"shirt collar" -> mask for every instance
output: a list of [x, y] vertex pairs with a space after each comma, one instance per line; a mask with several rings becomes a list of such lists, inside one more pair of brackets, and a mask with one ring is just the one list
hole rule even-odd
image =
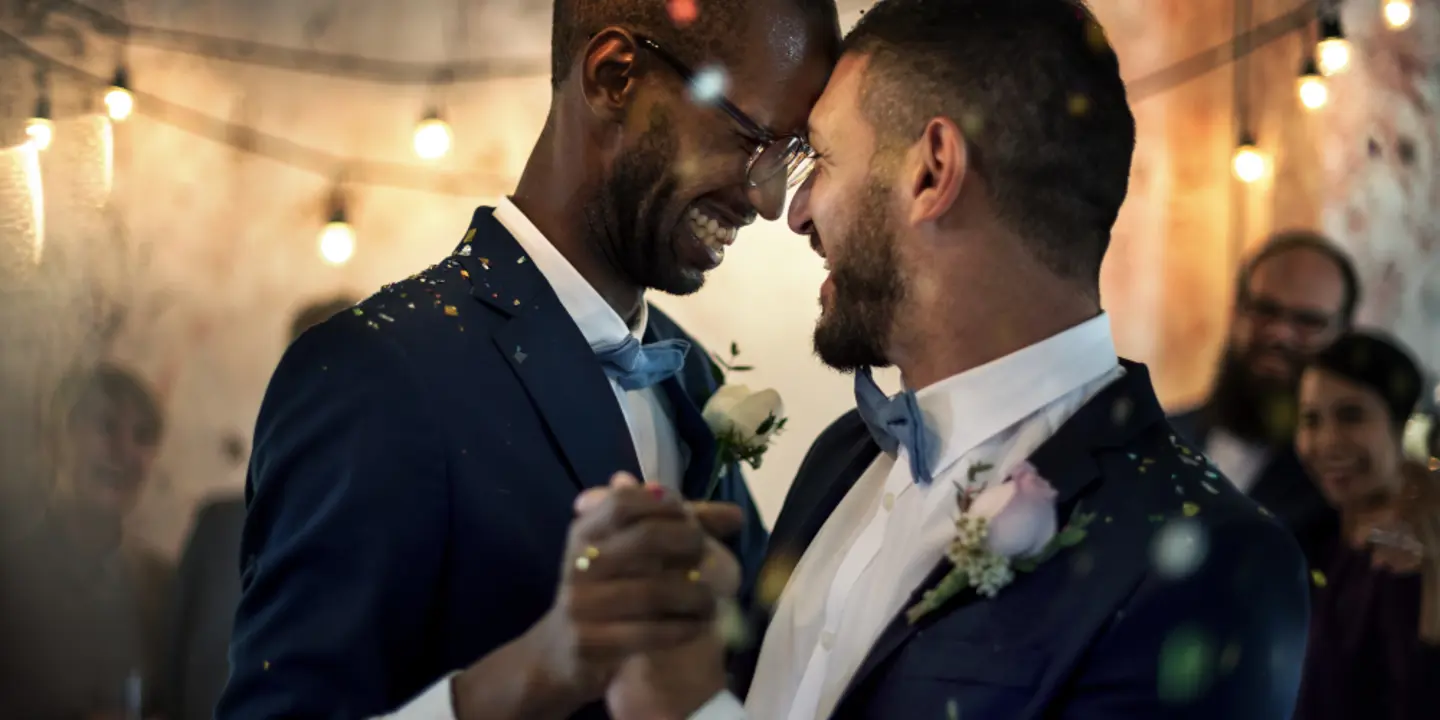
[[494, 217], [510, 233], [540, 271], [555, 292], [561, 304], [574, 321], [589, 345], [593, 348], [613, 346], [632, 336], [642, 340], [648, 321], [648, 304], [643, 301], [634, 327], [629, 327], [615, 311], [510, 199], [506, 197], [501, 199], [495, 208]]
[[1119, 365], [1107, 314], [1102, 314], [1035, 344], [981, 366], [953, 376], [920, 390], [916, 395], [927, 429], [938, 441], [937, 461], [932, 467], [936, 476], [968, 452], [1072, 392], [1114, 370]]

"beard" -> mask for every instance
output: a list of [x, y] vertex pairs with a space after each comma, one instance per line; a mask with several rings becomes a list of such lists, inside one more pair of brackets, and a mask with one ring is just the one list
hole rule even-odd
[[1284, 380], [1258, 376], [1250, 368], [1250, 359], [1248, 355], [1228, 345], [1222, 355], [1219, 371], [1208, 409], [1213, 424], [1226, 430], [1244, 441], [1274, 446], [1287, 444], [1292, 441], [1296, 427], [1298, 410], [1298, 374]]
[[678, 152], [678, 140], [667, 112], [660, 106], [652, 110], [649, 126], [633, 150], [622, 153], [597, 194], [585, 202], [583, 210], [589, 232], [588, 247], [596, 248], [604, 262], [618, 271], [621, 278], [636, 286], [678, 295], [694, 294], [704, 283], [704, 274], [687, 271], [680, 262], [671, 232], [665, 232], [665, 209], [675, 197], [678, 183], [672, 171]]
[[854, 371], [868, 367], [889, 367], [886, 345], [904, 294], [895, 245], [895, 232], [887, 205], [889, 187], [873, 178], [866, 188], [849, 232], [834, 246], [843, 250], [839, 257], [831, 257], [831, 307], [823, 310], [813, 335], [814, 350], [824, 364], [841, 371]]

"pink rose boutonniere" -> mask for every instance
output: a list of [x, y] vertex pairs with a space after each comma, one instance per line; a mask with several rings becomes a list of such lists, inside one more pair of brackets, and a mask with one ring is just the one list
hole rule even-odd
[[1003, 481], [975, 490], [975, 479], [978, 474], [990, 470], [991, 466], [982, 463], [970, 466], [967, 484], [958, 488], [959, 515], [956, 520], [956, 535], [945, 552], [952, 569], [936, 586], [923, 594], [921, 601], [907, 611], [909, 622], [914, 623], [965, 589], [972, 588], [981, 596], [992, 597], [1013, 580], [1015, 571], [1028, 572], [1063, 549], [1079, 543], [1086, 536], [1086, 528], [1094, 516], [1077, 511], [1063, 529], [1058, 527], [1055, 490], [1030, 463], [1025, 462], [1014, 468]]

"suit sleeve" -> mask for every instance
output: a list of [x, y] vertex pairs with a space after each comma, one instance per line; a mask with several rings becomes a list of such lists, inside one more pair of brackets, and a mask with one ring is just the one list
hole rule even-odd
[[1192, 574], [1176, 580], [1153, 570], [1115, 617], [1082, 666], [1083, 670], [1062, 702], [1064, 720], [1106, 720], [1142, 717], [1205, 720], [1282, 720], [1291, 717], [1298, 693], [1308, 628], [1308, 587], [1303, 556], [1285, 529], [1258, 518], [1205, 526], [1205, 541], [1197, 544], [1206, 557]]
[[443, 444], [423, 410], [421, 388], [397, 347], [375, 331], [341, 317], [313, 329], [289, 349], [274, 374], [260, 413], [246, 490], [248, 509], [242, 540], [242, 592], [230, 652], [232, 674], [216, 713], [217, 720], [257, 720], [275, 718], [356, 718], [381, 715], [399, 706], [445, 672], [429, 666], [427, 614], [434, 605], [448, 534], [448, 496]]

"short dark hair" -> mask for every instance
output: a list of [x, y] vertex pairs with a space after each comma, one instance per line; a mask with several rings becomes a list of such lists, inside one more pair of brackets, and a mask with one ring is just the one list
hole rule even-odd
[[760, 2], [784, 2], [801, 11], [809, 27], [838, 27], [838, 12], [834, 0], [723, 0], [699, 1], [696, 18], [682, 28], [670, 15], [670, 3], [665, 0], [554, 0], [552, 21], [551, 76], [552, 89], [558, 89], [567, 77], [574, 62], [595, 34], [609, 26], [622, 26], [649, 37], [683, 62], [693, 66], [703, 62], [720, 63], [731, 68], [744, 58], [744, 48], [740, 45], [746, 37], [753, 4]]
[[944, 115], [963, 128], [971, 165], [985, 181], [999, 219], [1028, 242], [1035, 257], [1059, 276], [1096, 283], [1113, 226], [1126, 195], [1136, 128], [1116, 58], [1097, 22], [1082, 0], [882, 0], [864, 15], [845, 40], [845, 50], [869, 58], [861, 106], [879, 134], [882, 149], [913, 143], [930, 119]]
[[325, 321], [336, 314], [356, 304], [356, 300], [352, 297], [347, 295], [338, 295], [327, 299], [313, 302], [301, 308], [292, 319], [290, 330], [290, 341], [294, 342], [308, 329]]
[[1237, 277], [1236, 301], [1242, 302], [1248, 299], [1250, 281], [1255, 271], [1264, 261], [1298, 250], [1310, 251], [1323, 256], [1333, 262], [1342, 277], [1344, 288], [1341, 311], [1342, 325], [1347, 328], [1352, 325], [1361, 294], [1358, 273], [1348, 253], [1324, 235], [1314, 230], [1302, 229], [1288, 229], [1273, 233], [1246, 263]]
[[139, 418], [139, 435], [157, 444], [164, 431], [164, 414], [151, 386], [135, 372], [114, 364], [103, 362], [93, 366], [72, 371], [61, 380], [53, 400], [53, 416], [59, 423], [55, 430], [66, 431], [85, 413], [94, 411], [105, 404], [127, 405], [134, 409]]
[[1386, 406], [1392, 424], [1398, 431], [1416, 410], [1424, 391], [1424, 377], [1418, 364], [1404, 345], [1392, 336], [1379, 331], [1352, 331], [1343, 335], [1314, 358], [1310, 363], [1310, 367], [1326, 370], [1367, 388], [1382, 398]]

